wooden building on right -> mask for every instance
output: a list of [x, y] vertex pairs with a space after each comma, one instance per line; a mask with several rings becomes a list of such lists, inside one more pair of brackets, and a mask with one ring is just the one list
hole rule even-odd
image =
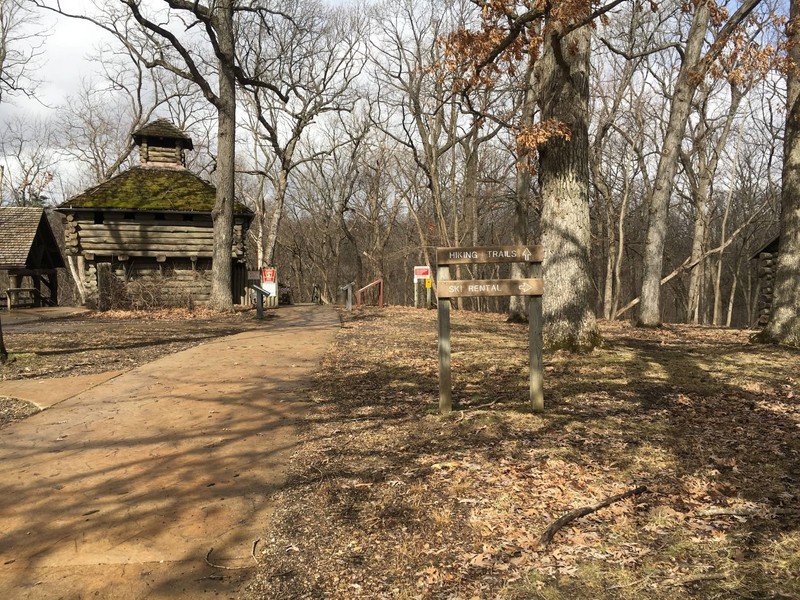
[[757, 265], [760, 290], [757, 309], [758, 313], [756, 327], [764, 327], [768, 322], [772, 308], [775, 274], [780, 243], [780, 235], [772, 240], [755, 254], [752, 258], [758, 261]]

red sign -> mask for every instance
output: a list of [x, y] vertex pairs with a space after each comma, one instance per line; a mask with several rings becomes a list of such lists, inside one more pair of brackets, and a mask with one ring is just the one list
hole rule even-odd
[[262, 283], [274, 283], [276, 278], [276, 268], [266, 268], [261, 270], [261, 279]]
[[428, 266], [414, 266], [414, 275], [415, 279], [426, 279], [431, 277], [431, 268]]

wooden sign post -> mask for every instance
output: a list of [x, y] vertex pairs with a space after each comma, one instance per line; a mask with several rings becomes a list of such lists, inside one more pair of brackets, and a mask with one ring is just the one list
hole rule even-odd
[[[440, 413], [449, 414], [452, 410], [451, 352], [450, 327], [450, 299], [456, 297], [514, 296], [529, 296], [529, 352], [530, 374], [530, 398], [532, 409], [536, 412], [544, 411], [542, 351], [542, 338], [543, 320], [542, 305], [543, 283], [541, 276], [541, 265], [544, 255], [542, 246], [496, 246], [488, 247], [437, 248], [437, 285], [438, 311]], [[532, 263], [532, 278], [487, 280], [451, 280], [449, 266], [455, 264], [483, 264], [523, 262]]]

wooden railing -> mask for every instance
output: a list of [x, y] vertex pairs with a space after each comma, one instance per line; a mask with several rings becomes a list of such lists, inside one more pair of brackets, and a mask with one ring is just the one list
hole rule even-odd
[[360, 307], [363, 303], [363, 296], [364, 292], [378, 285], [378, 306], [382, 308], [384, 303], [384, 280], [381, 278], [367, 285], [360, 289], [356, 293], [356, 304]]

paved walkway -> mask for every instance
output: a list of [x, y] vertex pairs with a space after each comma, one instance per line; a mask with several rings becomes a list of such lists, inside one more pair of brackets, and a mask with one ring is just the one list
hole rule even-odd
[[[60, 401], [34, 417], [0, 430], [0, 599], [46, 599], [233, 598], [254, 564], [253, 554], [270, 515], [269, 495], [284, 483], [284, 466], [296, 442], [295, 424], [306, 406], [300, 402], [322, 355], [335, 336], [339, 322], [335, 311], [329, 307], [304, 306], [282, 309], [262, 329], [227, 337], [149, 363]], [[66, 388], [55, 378], [50, 385]]]
[[88, 312], [88, 309], [80, 307], [41, 307], [39, 308], [33, 308], [15, 309], [11, 311], [4, 310], [0, 310], [0, 321], [6, 325], [29, 323], [49, 319], [55, 319], [64, 318]]

